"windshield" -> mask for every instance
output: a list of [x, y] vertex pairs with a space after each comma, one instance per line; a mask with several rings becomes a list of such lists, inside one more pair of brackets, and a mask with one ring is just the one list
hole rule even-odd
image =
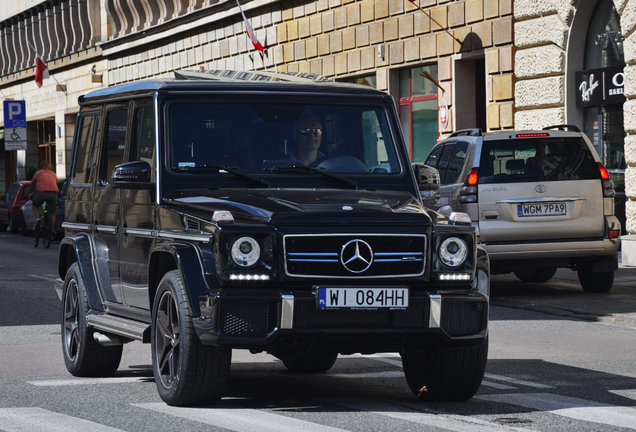
[[534, 138], [507, 140], [484, 141], [480, 158], [479, 179], [479, 184], [533, 181], [550, 181], [596, 179], [600, 178], [597, 164], [585, 141], [581, 138], [575, 137], [548, 137], [546, 138]]
[[[400, 173], [400, 166], [393, 141], [388, 127], [386, 114], [381, 107], [372, 106], [278, 103], [255, 102], [251, 103], [208, 103], [187, 101], [171, 103], [168, 108], [170, 148], [168, 167], [174, 172], [193, 172], [209, 169], [211, 174], [229, 176], [233, 171], [265, 177], [289, 175], [290, 172], [316, 176], [317, 170], [339, 174], [346, 177], [362, 175], [394, 175]], [[290, 170], [285, 167], [314, 167], [316, 170]]]

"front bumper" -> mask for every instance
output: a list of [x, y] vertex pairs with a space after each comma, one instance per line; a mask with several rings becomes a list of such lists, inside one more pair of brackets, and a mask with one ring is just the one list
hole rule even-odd
[[449, 344], [459, 340], [463, 343], [478, 342], [486, 336], [488, 320], [488, 297], [475, 291], [465, 294], [450, 294], [433, 292], [411, 293], [409, 309], [403, 310], [378, 309], [374, 310], [322, 310], [317, 308], [315, 295], [305, 292], [270, 292], [268, 296], [260, 290], [245, 290], [245, 292], [220, 292], [214, 295], [200, 297], [201, 316], [194, 320], [196, 331], [202, 343], [209, 345], [262, 350], [268, 350], [283, 340], [310, 338], [350, 339], [348, 343], [355, 345], [355, 339], [366, 339], [365, 346], [352, 351], [375, 350], [370, 346], [377, 342], [378, 350], [386, 349], [389, 340], [395, 345], [402, 338], [434, 337]]

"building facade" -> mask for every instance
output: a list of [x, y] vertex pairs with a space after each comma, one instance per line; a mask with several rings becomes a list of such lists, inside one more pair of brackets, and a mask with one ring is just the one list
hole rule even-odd
[[[175, 69], [271, 70], [320, 74], [335, 80], [364, 83], [388, 92], [394, 97], [412, 159], [421, 162], [437, 140], [458, 129], [479, 127], [483, 130], [532, 129], [563, 123], [574, 124], [589, 135], [612, 174], [617, 188], [617, 209], [628, 232], [636, 233], [636, 131], [636, 0], [417, 0], [413, 3], [408, 0], [241, 0], [242, 9], [265, 50], [264, 56], [251, 46], [237, 0], [24, 0], [0, 13], [0, 98], [27, 101], [27, 150], [0, 150], [0, 190], [27, 175], [30, 166], [47, 158], [64, 178], [70, 162], [70, 150], [78, 96], [94, 89], [145, 79], [171, 76]], [[39, 89], [34, 82], [35, 50], [45, 59], [51, 75]], [[613, 87], [612, 98], [598, 100], [600, 72]], [[581, 100], [585, 89], [590, 100]]]

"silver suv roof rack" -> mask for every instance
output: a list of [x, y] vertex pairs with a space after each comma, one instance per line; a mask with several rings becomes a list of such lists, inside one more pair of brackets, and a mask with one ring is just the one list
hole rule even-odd
[[563, 131], [581, 132], [580, 131], [580, 130], [577, 126], [573, 125], [565, 124], [560, 124], [562, 125], [557, 125], [545, 127], [544, 126], [543, 130], [550, 130], [555, 129]]
[[242, 81], [268, 81], [291, 82], [306, 82], [310, 81], [327, 82], [333, 81], [319, 74], [296, 72], [281, 72], [259, 71], [245, 71], [223, 70], [182, 70], [178, 71], [174, 71], [175, 79], [180, 80], [207, 80], [231, 82]]
[[465, 129], [457, 131], [451, 134], [449, 138], [451, 137], [462, 136], [482, 136], [482, 132], [480, 128], [477, 128], [473, 129]]

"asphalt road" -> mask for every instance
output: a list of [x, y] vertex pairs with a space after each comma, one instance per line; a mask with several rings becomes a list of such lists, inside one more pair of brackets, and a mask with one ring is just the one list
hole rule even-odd
[[[538, 312], [535, 307], [558, 297], [558, 305], [567, 305], [569, 297], [581, 305], [588, 301], [588, 313], [603, 298], [581, 294], [572, 278], [561, 276], [540, 287], [520, 284], [512, 277], [494, 277], [491, 313], [489, 361], [485, 380], [476, 397], [465, 403], [421, 403], [412, 396], [403, 377], [400, 358], [396, 355], [341, 356], [329, 373], [317, 375], [290, 374], [279, 361], [270, 356], [234, 350], [229, 393], [217, 407], [188, 409], [167, 407], [158, 397], [150, 368], [149, 347], [135, 342], [125, 346], [122, 364], [114, 377], [103, 379], [77, 379], [67, 373], [62, 360], [59, 323], [60, 303], [52, 284], [56, 271], [58, 243], [47, 250], [32, 247], [32, 238], [0, 232], [0, 432], [27, 431], [127, 431], [131, 432], [186, 431], [456, 431], [623, 431], [636, 429], [636, 327], [594, 320], [594, 313], [580, 317]], [[625, 305], [633, 301], [628, 281], [618, 289]]]

